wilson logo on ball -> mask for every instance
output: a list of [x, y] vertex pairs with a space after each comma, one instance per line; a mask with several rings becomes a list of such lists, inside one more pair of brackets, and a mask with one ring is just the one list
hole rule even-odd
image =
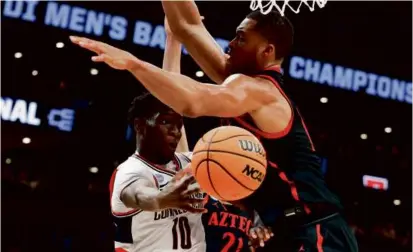
[[239, 142], [241, 149], [245, 151], [254, 152], [259, 154], [263, 156], [265, 156], [265, 153], [262, 147], [258, 144], [248, 140], [239, 140]]
[[248, 165], [247, 164], [242, 173], [248, 176], [257, 181], [262, 182], [264, 177], [263, 173]]

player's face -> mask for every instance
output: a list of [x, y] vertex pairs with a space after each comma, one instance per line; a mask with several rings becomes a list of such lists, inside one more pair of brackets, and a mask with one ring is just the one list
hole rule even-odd
[[175, 151], [178, 143], [181, 137], [181, 129], [183, 125], [183, 120], [181, 116], [172, 110], [169, 110], [155, 114], [152, 118], [148, 119], [147, 126], [145, 138], [160, 148], [157, 151], [165, 158], [173, 157]]
[[230, 42], [229, 47], [229, 51], [228, 53], [230, 57], [227, 61], [227, 66], [230, 73], [239, 73], [250, 74], [255, 72], [259, 70], [259, 56], [260, 50], [265, 42], [262, 37], [258, 32], [254, 30], [255, 24], [256, 26], [256, 21], [251, 19], [245, 18], [237, 28], [236, 33], [236, 37]]

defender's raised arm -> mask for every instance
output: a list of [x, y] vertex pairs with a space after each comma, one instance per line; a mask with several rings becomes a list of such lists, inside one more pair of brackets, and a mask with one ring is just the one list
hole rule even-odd
[[218, 84], [222, 83], [228, 75], [226, 67], [226, 57], [223, 51], [203, 25], [201, 17], [196, 4], [192, 1], [163, 1], [162, 4], [172, 32], [185, 47], [196, 62], [211, 79]]

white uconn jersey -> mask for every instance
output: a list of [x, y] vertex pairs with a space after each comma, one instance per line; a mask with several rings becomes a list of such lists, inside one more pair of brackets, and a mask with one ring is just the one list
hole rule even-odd
[[144, 178], [153, 182], [153, 187], [157, 186], [160, 190], [170, 181], [177, 171], [183, 168], [191, 161], [187, 154], [175, 153], [175, 159], [163, 167], [157, 166], [148, 162], [137, 154], [130, 157], [115, 170], [112, 176], [110, 184], [111, 198], [111, 209], [116, 229], [115, 238], [115, 251], [120, 252], [126, 251], [135, 252], [167, 252], [189, 251], [204, 252], [206, 248], [205, 241], [205, 235], [202, 223], [201, 214], [193, 214], [183, 210], [173, 209], [168, 209], [157, 212], [144, 211], [126, 207], [120, 199], [121, 191], [133, 182], [140, 178]]

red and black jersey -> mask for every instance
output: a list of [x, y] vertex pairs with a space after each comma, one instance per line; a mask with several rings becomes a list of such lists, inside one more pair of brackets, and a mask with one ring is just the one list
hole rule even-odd
[[266, 150], [268, 163], [267, 172], [265, 179], [259, 189], [246, 199], [247, 204], [258, 211], [261, 209], [266, 211], [270, 208], [279, 208], [284, 209], [296, 206], [298, 202], [304, 206], [305, 211], [310, 212], [304, 203], [326, 203], [334, 206], [340, 208], [340, 204], [337, 198], [326, 186], [321, 170], [321, 160], [314, 147], [302, 117], [294, 102], [290, 98], [287, 88], [284, 86], [282, 74], [280, 73], [279, 68], [271, 68], [261, 72], [255, 76], [267, 79], [275, 85], [290, 104], [292, 111], [292, 116], [287, 128], [284, 131], [276, 133], [269, 133], [261, 131], [256, 125], [251, 117], [247, 114], [239, 117], [228, 119], [222, 119], [222, 125], [229, 125], [238, 126], [250, 131], [258, 137]]

